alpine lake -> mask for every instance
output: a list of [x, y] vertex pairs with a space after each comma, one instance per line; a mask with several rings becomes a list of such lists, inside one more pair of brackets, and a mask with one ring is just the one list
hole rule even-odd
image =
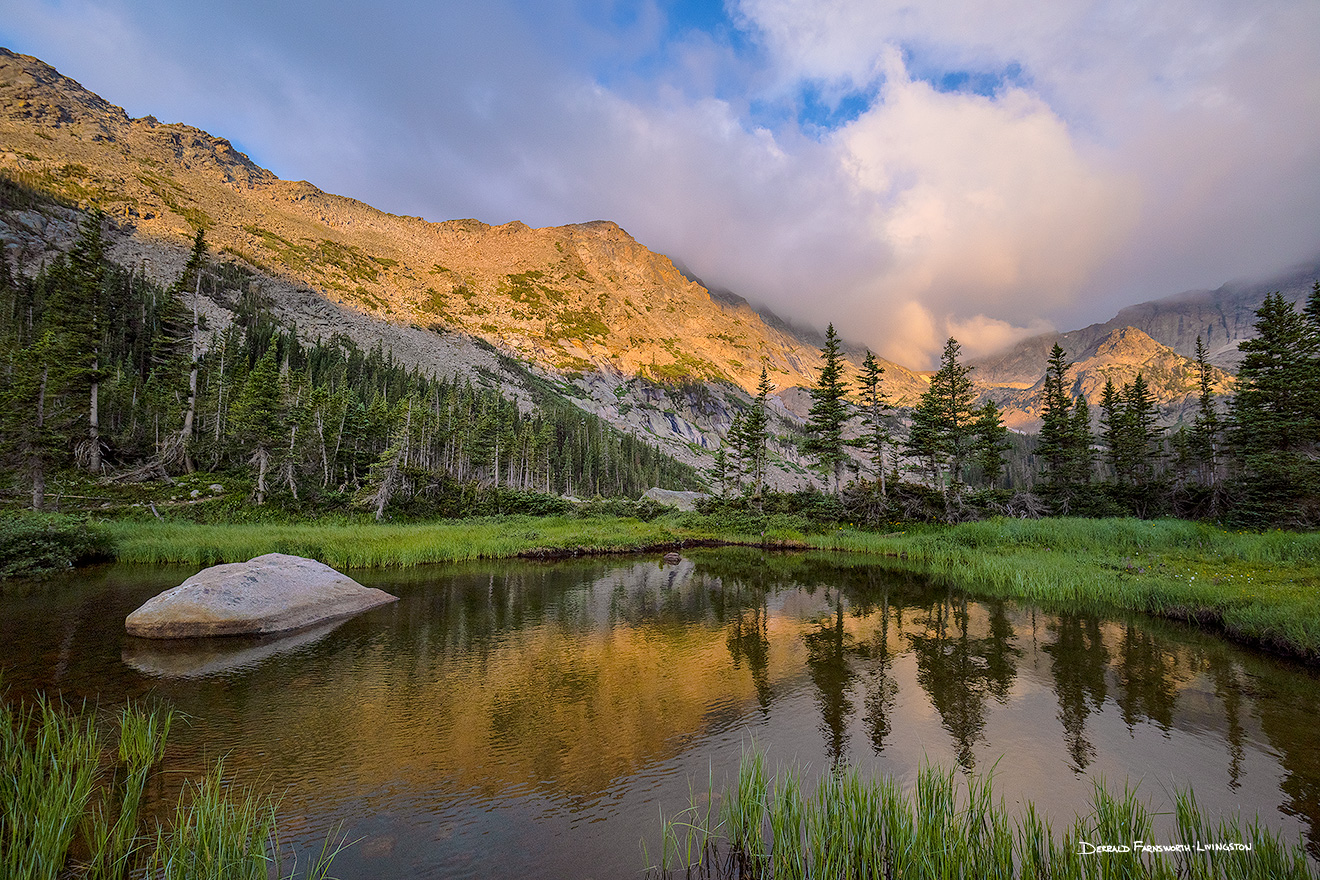
[[723, 548], [690, 551], [675, 565], [650, 555], [541, 562], [514, 560], [348, 573], [401, 597], [400, 602], [283, 638], [157, 642], [126, 637], [123, 618], [143, 601], [194, 573], [189, 568], [109, 566], [0, 587], [0, 683], [11, 700], [61, 696], [69, 705], [114, 709], [130, 700], [176, 712], [166, 757], [150, 795], [165, 804], [222, 758], [228, 778], [277, 794], [281, 842], [302, 852], [315, 852], [336, 828], [352, 842], [335, 861], [333, 873], [340, 878], [626, 878], [640, 876], [660, 850], [661, 820], [732, 780], [745, 749], [761, 749], [768, 768], [799, 766], [808, 777], [845, 764], [913, 786], [923, 762], [993, 778], [995, 796], [1014, 810], [1030, 800], [1060, 828], [1088, 807], [1096, 780], [1137, 786], [1167, 839], [1175, 792], [1191, 787], [1208, 816], [1259, 819], [1320, 855], [1320, 674], [1183, 626], [1119, 612], [1104, 616], [973, 599], [861, 556]]

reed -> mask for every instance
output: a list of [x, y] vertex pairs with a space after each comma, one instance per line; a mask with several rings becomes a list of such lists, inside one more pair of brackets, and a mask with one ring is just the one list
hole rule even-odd
[[[1097, 781], [1088, 812], [1076, 817], [1057, 838], [1046, 820], [1029, 801], [1015, 818], [995, 795], [992, 776], [973, 776], [960, 783], [952, 770], [922, 766], [912, 793], [904, 793], [892, 776], [865, 779], [854, 769], [844, 768], [825, 773], [812, 796], [802, 797], [800, 767], [783, 768], [767, 780], [762, 754], [754, 748], [744, 754], [731, 789], [725, 792], [725, 821], [722, 835], [712, 828], [715, 852], [725, 851], [727, 858], [704, 859], [700, 865], [671, 860], [646, 869], [651, 877], [691, 876], [753, 880], [874, 880], [900, 878], [927, 880], [1121, 880], [1125, 878], [1224, 878], [1228, 880], [1317, 880], [1316, 864], [1308, 859], [1301, 839], [1290, 843], [1255, 820], [1245, 825], [1235, 820], [1207, 821], [1191, 791], [1175, 793], [1177, 835], [1158, 845], [1154, 840], [1153, 817], [1132, 785], [1116, 791]], [[1126, 847], [1131, 851], [1107, 853], [1095, 850], [1098, 843]]]
[[[118, 749], [107, 756], [92, 713], [71, 711], [40, 697], [34, 705], [0, 703], [0, 876], [8, 880], [121, 880], [128, 877], [152, 880], [291, 880], [296, 876], [325, 880], [334, 857], [347, 843], [332, 833], [316, 858], [300, 873], [296, 860], [288, 872], [283, 869], [275, 822], [275, 804], [270, 797], [225, 783], [221, 761], [202, 782], [188, 785], [168, 824], [145, 829], [140, 810], [146, 785], [163, 757], [173, 714], [130, 705], [118, 712]], [[74, 851], [86, 853], [83, 859], [70, 858]]]

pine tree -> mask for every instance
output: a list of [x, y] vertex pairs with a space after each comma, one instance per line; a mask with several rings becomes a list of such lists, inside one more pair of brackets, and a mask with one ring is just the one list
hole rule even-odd
[[941, 466], [947, 465], [950, 489], [956, 497], [960, 490], [963, 478], [963, 467], [972, 455], [975, 439], [973, 400], [975, 395], [969, 375], [972, 369], [959, 363], [960, 344], [950, 336], [941, 357], [941, 365], [913, 412], [913, 429], [909, 436], [908, 447], [912, 454], [927, 457], [938, 481]]
[[1008, 430], [1003, 423], [1000, 411], [992, 400], [987, 400], [977, 411], [973, 425], [975, 458], [981, 470], [983, 480], [986, 488], [994, 488], [1002, 477], [1004, 466], [1004, 452], [1011, 447], [1007, 440]]
[[1309, 309], [1300, 314], [1280, 293], [1269, 294], [1257, 312], [1256, 337], [1240, 343], [1239, 350], [1246, 354], [1238, 372], [1239, 388], [1232, 405], [1230, 440], [1242, 462], [1246, 478], [1242, 516], [1250, 522], [1313, 525], [1318, 513], [1314, 509], [1320, 478], [1314, 456], [1320, 436], [1320, 408], [1317, 404], [1317, 340], [1320, 336]]
[[78, 445], [79, 458], [91, 473], [102, 472], [100, 425], [100, 391], [103, 336], [105, 328], [105, 245], [102, 235], [103, 216], [98, 210], [87, 214], [79, 228], [79, 236], [67, 257], [50, 274], [51, 290], [44, 310], [47, 326], [55, 332], [54, 340], [62, 366], [60, 374], [64, 387], [51, 391], [66, 391], [87, 400], [87, 439]]
[[803, 447], [805, 452], [814, 458], [827, 482], [833, 475], [836, 492], [840, 490], [844, 466], [848, 458], [842, 433], [849, 416], [848, 408], [844, 398], [849, 386], [843, 377], [843, 361], [839, 339], [831, 322], [827, 329], [826, 342], [821, 351], [823, 362], [817, 383], [810, 391], [813, 403], [808, 415], [807, 426], [808, 435]]
[[1154, 400], [1144, 379], [1143, 374], [1139, 371], [1131, 384], [1124, 387], [1124, 419], [1132, 473], [1134, 481], [1139, 484], [1149, 483], [1155, 476], [1161, 456], [1159, 442], [1163, 429], [1157, 426], [1158, 414]]
[[1071, 364], [1065, 363], [1065, 352], [1056, 342], [1049, 356], [1042, 398], [1042, 424], [1036, 454], [1044, 464], [1046, 482], [1055, 487], [1067, 486], [1071, 484], [1074, 471], [1075, 446], [1070, 399], [1065, 390], [1065, 376]]
[[1105, 446], [1107, 459], [1118, 483], [1123, 484], [1127, 478], [1127, 465], [1125, 456], [1126, 440], [1124, 425], [1124, 412], [1122, 400], [1111, 379], [1107, 378], [1102, 394], [1101, 409], [1102, 440]]
[[1071, 464], [1070, 483], [1076, 486], [1086, 486], [1091, 480], [1094, 463], [1092, 448], [1094, 441], [1091, 425], [1090, 408], [1084, 396], [1079, 395], [1075, 398], [1071, 423], [1071, 430], [1073, 450]]
[[255, 500], [258, 505], [264, 504], [267, 491], [266, 480], [275, 450], [279, 447], [283, 435], [284, 417], [284, 402], [276, 360], [276, 346], [270, 345], [252, 370], [233, 409], [233, 422], [237, 438], [250, 453], [249, 463], [256, 468]]
[[773, 386], [769, 382], [767, 369], [763, 367], [759, 380], [757, 394], [742, 423], [743, 451], [746, 461], [746, 470], [751, 479], [753, 496], [760, 498], [766, 474], [768, 446], [768, 398]]
[[889, 431], [883, 420], [883, 415], [892, 408], [887, 396], [881, 386], [881, 377], [885, 371], [873, 354], [868, 350], [863, 363], [859, 381], [863, 419], [865, 433], [855, 444], [867, 454], [879, 485], [882, 498], [887, 495], [885, 468], [885, 451], [891, 440]]
[[1203, 485], [1212, 486], [1216, 479], [1218, 463], [1220, 420], [1213, 401], [1212, 379], [1205, 346], [1200, 335], [1196, 341], [1195, 359], [1197, 364], [1199, 393], [1197, 414], [1194, 419], [1188, 442], [1188, 451], [1197, 463]]

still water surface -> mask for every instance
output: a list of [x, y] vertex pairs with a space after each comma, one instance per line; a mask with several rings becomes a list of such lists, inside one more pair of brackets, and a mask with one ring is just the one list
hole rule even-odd
[[1154, 809], [1168, 809], [1174, 789], [1192, 785], [1209, 814], [1256, 816], [1320, 852], [1320, 679], [1315, 672], [1242, 650], [1189, 629], [1136, 616], [1086, 617], [1009, 602], [979, 602], [852, 557], [724, 549], [694, 552], [677, 566], [646, 558], [554, 562], [503, 561], [356, 574], [365, 583], [392, 591], [403, 600], [336, 624], [273, 641], [219, 640], [179, 647], [126, 637], [122, 618], [140, 603], [192, 573], [192, 569], [111, 567], [45, 582], [0, 587], [0, 674], [12, 700], [43, 692], [113, 707], [128, 699], [158, 701], [188, 717], [175, 727], [157, 795], [167, 796], [223, 754], [230, 775], [283, 794], [279, 815], [286, 840], [310, 848], [340, 821], [355, 843], [335, 864], [341, 878], [626, 878], [643, 868], [640, 841], [658, 851], [658, 814], [686, 807], [690, 785], [725, 780], [753, 740], [774, 764], [798, 761], [816, 773], [840, 762], [894, 775], [910, 788], [923, 760], [995, 776], [996, 790], [1011, 806], [1031, 798], [1062, 826], [1087, 805], [1095, 778], [1134, 782]]

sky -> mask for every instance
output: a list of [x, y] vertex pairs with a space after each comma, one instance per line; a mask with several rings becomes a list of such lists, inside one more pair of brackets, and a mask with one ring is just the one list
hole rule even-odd
[[817, 330], [832, 321], [844, 337], [912, 367], [930, 367], [950, 334], [974, 357], [1035, 333], [1106, 320], [1124, 305], [1233, 280], [1263, 277], [1320, 256], [1320, 7], [1318, 0], [686, 0], [580, 0], [180, 2], [176, 0], [0, 0], [0, 46], [39, 57], [133, 115], [195, 125], [229, 140], [266, 168], [394, 213], [547, 226], [609, 218], [705, 280]]

